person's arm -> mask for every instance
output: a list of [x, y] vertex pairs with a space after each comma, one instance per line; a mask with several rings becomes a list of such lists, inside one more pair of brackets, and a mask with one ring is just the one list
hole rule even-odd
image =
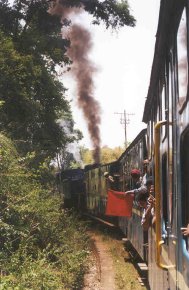
[[147, 191], [146, 185], [145, 187], [144, 185], [142, 186], [137, 189], [130, 190], [125, 192], [126, 196], [128, 194], [141, 194], [139, 193], [145, 194]]
[[189, 236], [189, 225], [188, 223], [187, 227], [183, 228], [181, 228], [182, 234], [185, 236]]
[[152, 209], [154, 205], [154, 200], [149, 199], [148, 202], [149, 202], [149, 206], [147, 208], [144, 216], [141, 222], [141, 224], [143, 228], [144, 231], [147, 231], [149, 229], [151, 221], [152, 214], [151, 213]]
[[134, 194], [134, 190], [128, 190], [130, 191], [126, 191], [125, 194], [125, 195], [130, 194]]

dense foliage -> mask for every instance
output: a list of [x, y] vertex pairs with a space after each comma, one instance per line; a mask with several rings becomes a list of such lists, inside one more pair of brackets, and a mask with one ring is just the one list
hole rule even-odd
[[113, 29], [118, 28], [125, 25], [130, 26], [135, 26], [135, 19], [130, 13], [128, 1], [124, 0], [120, 1], [114, 0], [106, 0], [102, 1], [98, 0], [60, 0], [60, 4], [61, 3], [66, 6], [78, 7], [82, 7], [89, 13], [93, 16], [93, 24], [100, 24], [100, 22], [104, 22], [106, 26], [106, 28], [112, 27]]
[[87, 253], [87, 239], [84, 233], [85, 227], [78, 221], [78, 217], [66, 213], [61, 207], [61, 199], [48, 190], [44, 190], [37, 182], [34, 176], [26, 171], [13, 145], [8, 139], [1, 135], [0, 138], [0, 168], [1, 172], [0, 177], [0, 237], [0, 269], [2, 274], [0, 288], [3, 289], [66, 289], [76, 289], [80, 285], [84, 270], [84, 264]]
[[[124, 150], [125, 149], [120, 147], [110, 148], [106, 146], [105, 146], [101, 148], [101, 154], [100, 159], [101, 157], [101, 162], [102, 164], [109, 163], [115, 161], [120, 157]], [[82, 161], [84, 165], [91, 164], [93, 163], [93, 154], [92, 150], [88, 149], [84, 147], [80, 147], [80, 150]]]
[[[48, 157], [52, 160], [61, 149], [69, 143], [82, 137], [79, 131], [74, 131], [74, 123], [72, 118], [70, 105], [65, 96], [65, 89], [58, 79], [55, 66], [70, 63], [65, 55], [65, 44], [68, 42], [61, 38], [60, 32], [61, 26], [60, 21], [56, 16], [52, 16], [47, 12], [48, 8], [48, 1], [14, 1], [13, 6], [9, 6], [8, 1], [4, 0], [0, 4], [0, 100], [5, 101], [1, 109], [0, 120], [0, 130], [5, 132], [17, 142], [17, 147], [20, 153], [23, 155], [29, 152], [35, 152], [35, 160], [33, 166], [42, 162]], [[62, 127], [60, 120], [66, 121]]]
[[[78, 289], [83, 276], [85, 260], [87, 256], [87, 239], [85, 233], [85, 226], [78, 221], [78, 217], [62, 209], [62, 201], [56, 194], [56, 190], [53, 186], [52, 161], [56, 157], [60, 162], [60, 167], [65, 163], [75, 165], [73, 156], [67, 152], [67, 146], [74, 141], [80, 140], [83, 136], [79, 130], [75, 130], [70, 105], [65, 95], [66, 88], [59, 80], [56, 68], [60, 66], [67, 70], [70, 61], [66, 55], [66, 50], [69, 45], [68, 40], [62, 39], [61, 30], [61, 22], [59, 17], [48, 13], [50, 1], [46, 0], [0, 0], [0, 7], [0, 145], [0, 267], [1, 277], [0, 286], [2, 290], [12, 289], [16, 290], [47, 289]], [[130, 14], [127, 1], [118, 2], [113, 0], [99, 1], [95, 0], [65, 1], [67, 4], [75, 7], [82, 4], [84, 9], [92, 15], [96, 24], [101, 20], [109, 27], [115, 28], [125, 25], [134, 26], [135, 20]], [[16, 148], [10, 140], [14, 141]]]
[[[0, 3], [0, 101], [4, 101], [0, 116], [0, 131], [6, 131], [7, 135], [16, 140], [17, 148], [23, 156], [29, 152], [35, 153], [32, 165], [36, 167], [47, 159], [51, 160], [59, 155], [64, 156], [68, 144], [81, 139], [82, 135], [80, 131], [74, 129], [74, 122], [72, 117], [70, 104], [65, 97], [65, 89], [62, 83], [60, 83], [56, 69], [58, 65], [66, 69], [70, 62], [66, 53], [69, 44], [68, 40], [62, 38], [61, 31], [62, 24], [59, 16], [49, 14], [49, 6], [56, 1], [40, 0], [2, 0]], [[97, 0], [60, 0], [59, 2], [70, 7], [82, 7], [86, 11], [93, 16], [93, 23], [98, 24], [103, 21], [107, 27], [117, 28], [124, 25], [135, 26], [135, 19], [130, 14], [128, 2], [124, 0], [120, 1], [110, 0], [101, 1]]]

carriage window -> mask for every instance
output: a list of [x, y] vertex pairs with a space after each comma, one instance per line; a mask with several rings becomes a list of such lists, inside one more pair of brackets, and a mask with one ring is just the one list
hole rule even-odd
[[149, 122], [147, 128], [147, 140], [148, 154], [148, 159], [151, 159], [152, 154], [151, 147], [151, 122]]
[[169, 67], [168, 78], [168, 86], [169, 102], [169, 121], [172, 122], [172, 94], [173, 96], [172, 89], [172, 72], [173, 74], [172, 69], [172, 60], [170, 59]]
[[169, 144], [168, 146], [169, 150], [169, 154], [168, 158], [169, 168], [168, 172], [169, 176], [169, 220], [172, 225], [172, 215], [173, 207], [172, 209], [173, 203], [173, 150], [172, 146], [173, 142], [173, 137], [172, 114], [172, 101], [173, 103], [172, 96], [173, 96], [172, 89], [172, 53], [170, 53], [169, 62], [167, 68], [167, 78], [168, 98], [168, 109], [169, 107], [168, 114], [168, 122], [169, 120], [168, 129], [168, 133], [169, 137], [168, 140]]
[[163, 213], [162, 211], [163, 215], [164, 227], [165, 229], [167, 228], [168, 218], [168, 212], [167, 195], [168, 197], [167, 186], [167, 157], [166, 152], [162, 157], [162, 192], [163, 204], [162, 202], [163, 206]]
[[148, 138], [147, 140], [148, 154], [148, 159], [151, 159], [153, 154], [153, 136], [154, 124], [152, 116], [153, 116], [153, 111], [151, 114], [151, 121], [149, 121], [147, 129], [148, 130], [147, 137], [148, 135], [147, 139]]
[[182, 107], [182, 105], [186, 99], [187, 95], [188, 79], [188, 64], [187, 45], [187, 30], [186, 13], [186, 9], [184, 9], [178, 30], [177, 37], [177, 47], [178, 67], [178, 85], [179, 99], [179, 103]]
[[154, 155], [154, 133], [155, 123], [153, 120], [151, 123], [151, 154]]
[[[189, 149], [188, 151], [189, 145], [189, 128], [184, 134], [181, 140], [181, 189], [182, 205], [181, 209], [182, 221], [182, 226], [185, 227], [189, 224], [189, 212], [188, 208], [189, 200], [189, 181], [188, 177], [189, 171]], [[187, 248], [189, 251], [189, 238], [187, 241]]]
[[[161, 93], [162, 103], [162, 119], [163, 121], [167, 119], [166, 112], [166, 100], [165, 89], [165, 85], [163, 85], [162, 94]], [[162, 128], [162, 137], [164, 138], [166, 134], [166, 128], [164, 125]]]

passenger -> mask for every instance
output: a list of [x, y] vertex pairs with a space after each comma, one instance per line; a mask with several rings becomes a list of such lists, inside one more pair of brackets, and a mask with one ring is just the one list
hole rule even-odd
[[148, 169], [149, 165], [149, 161], [150, 160], [146, 159], [144, 160], [143, 161], [143, 171], [142, 184], [146, 184], [146, 181], [149, 174]]
[[137, 198], [137, 200], [139, 204], [140, 207], [143, 208], [143, 211], [141, 223], [142, 226], [144, 231], [147, 231], [152, 223], [155, 221], [153, 221], [154, 215], [154, 211], [155, 199], [151, 194], [148, 198], [148, 196], [149, 195], [140, 193]]
[[189, 222], [187, 226], [188, 227], [182, 228], [181, 227], [182, 234], [185, 236], [189, 236]]
[[138, 169], [134, 169], [132, 170], [131, 171], [131, 175], [132, 179], [134, 182], [134, 189], [126, 191], [125, 194], [125, 195], [129, 194], [133, 194], [136, 195], [141, 193], [145, 194], [147, 191], [146, 185], [144, 183], [140, 176], [141, 174], [139, 170]]
[[[146, 181], [147, 192], [149, 196], [148, 198], [148, 202], [151, 203], [152, 200], [155, 206], [154, 188], [154, 181], [152, 176], [149, 176]], [[155, 219], [155, 208], [153, 207], [151, 212], [152, 214], [152, 225], [154, 225], [156, 217]]]
[[114, 188], [116, 191], [120, 191], [121, 190], [120, 183], [120, 174], [119, 173], [115, 173], [114, 175], [113, 173], [114, 184]]
[[154, 177], [151, 176], [147, 177], [145, 185], [146, 185], [147, 193], [149, 197], [153, 192], [154, 194], [154, 183], [153, 178]]
[[105, 179], [106, 177], [107, 183], [107, 187], [111, 189], [114, 189], [115, 180], [114, 179], [109, 173], [110, 172], [105, 172], [104, 175]]
[[141, 175], [141, 174], [140, 170], [136, 169], [132, 169], [130, 175], [131, 173], [131, 176], [133, 184], [133, 188], [139, 188], [141, 185], [142, 180]]

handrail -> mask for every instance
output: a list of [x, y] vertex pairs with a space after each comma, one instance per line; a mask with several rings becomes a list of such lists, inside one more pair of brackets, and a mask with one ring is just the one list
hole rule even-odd
[[156, 265], [162, 269], [169, 269], [175, 267], [174, 265], [166, 265], [161, 262], [161, 249], [164, 242], [162, 239], [161, 232], [161, 187], [160, 182], [161, 178], [160, 173], [160, 158], [159, 154], [160, 140], [160, 128], [168, 123], [167, 121], [159, 121], [155, 126], [155, 194], [156, 200], [155, 204], [156, 230]]

